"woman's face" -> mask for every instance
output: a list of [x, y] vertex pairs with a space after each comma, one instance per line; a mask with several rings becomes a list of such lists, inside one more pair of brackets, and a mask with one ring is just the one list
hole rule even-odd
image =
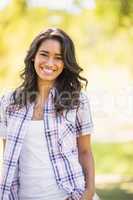
[[61, 45], [59, 41], [51, 39], [46, 39], [48, 40], [43, 41], [40, 46], [35, 56], [34, 60], [34, 64], [35, 70], [37, 74], [38, 77], [38, 81], [40, 81], [46, 84], [46, 83], [51, 85], [51, 84], [55, 82], [56, 78], [62, 73], [64, 66], [63, 57], [62, 59], [61, 50]]

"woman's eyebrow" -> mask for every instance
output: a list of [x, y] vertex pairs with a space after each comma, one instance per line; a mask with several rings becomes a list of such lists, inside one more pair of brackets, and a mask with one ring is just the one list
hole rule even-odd
[[[49, 54], [49, 52], [45, 50], [40, 50], [40, 53], [44, 53]], [[56, 56], [62, 56], [62, 54], [60, 53], [55, 53]]]
[[40, 50], [40, 53], [47, 53], [48, 55], [49, 52], [45, 50]]

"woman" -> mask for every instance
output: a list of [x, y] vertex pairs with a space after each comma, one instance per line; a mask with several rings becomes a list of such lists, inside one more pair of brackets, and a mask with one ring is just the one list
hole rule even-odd
[[30, 200], [28, 199], [37, 200], [92, 200], [95, 191], [94, 176], [94, 164], [90, 141], [93, 125], [88, 100], [86, 96], [81, 90], [81, 81], [87, 84], [87, 80], [79, 75], [82, 69], [77, 63], [75, 56], [74, 44], [69, 36], [63, 30], [50, 28], [36, 36], [29, 48], [25, 60], [25, 68], [21, 76], [24, 82], [15, 91], [2, 97], [0, 103], [1, 114], [0, 125], [0, 133], [5, 140], [5, 146], [2, 178], [0, 188], [0, 200]]

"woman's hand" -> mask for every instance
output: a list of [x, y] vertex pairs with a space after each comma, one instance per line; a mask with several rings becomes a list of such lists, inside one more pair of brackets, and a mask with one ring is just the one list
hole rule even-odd
[[82, 200], [93, 200], [93, 195], [89, 190], [85, 190], [81, 198], [79, 199]]
[[[81, 198], [79, 199], [82, 200], [93, 200], [93, 193], [90, 191], [86, 189], [83, 193]], [[69, 200], [69, 197], [66, 199], [64, 200]]]

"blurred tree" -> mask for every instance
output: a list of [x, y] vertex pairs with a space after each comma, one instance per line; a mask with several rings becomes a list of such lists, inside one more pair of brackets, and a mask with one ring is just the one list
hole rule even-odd
[[27, 0], [12, 0], [11, 4], [12, 10], [15, 15], [24, 15], [27, 9]]
[[82, 0], [73, 0], [73, 4], [79, 7], [83, 4], [81, 3], [85, 0], [80, 1]]
[[[132, 22], [133, 24], [133, 18], [132, 20], [133, 14], [133, 1], [131, 0], [118, 0], [120, 1], [119, 16], [119, 25], [126, 25], [125, 20], [124, 20], [126, 16], [126, 20], [128, 17], [128, 19], [131, 25]], [[127, 20], [126, 21], [127, 23]]]
[[31, 7], [27, 4], [28, 0], [12, 0], [8, 6], [0, 12], [0, 52], [1, 66], [0, 76], [9, 77], [4, 73], [4, 69], [9, 68], [8, 74], [15, 73], [16, 69], [14, 66], [23, 66], [23, 56], [27, 47], [31, 41], [34, 36], [41, 30], [46, 27], [53, 26], [62, 28], [70, 34], [76, 44], [76, 49], [78, 54], [79, 62], [82, 63], [83, 67], [85, 66], [87, 71], [93, 64], [103, 67], [101, 68], [106, 67], [122, 65], [128, 67], [132, 69], [132, 60], [133, 44], [132, 46], [133, 38], [133, 31], [131, 25], [133, 12], [132, 11], [133, 5], [131, 0], [118, 0], [112, 1], [108, 0], [104, 1], [100, 0], [93, 0], [96, 4], [96, 8], [91, 10], [84, 7], [84, 2], [89, 2], [89, 0], [73, 0], [73, 4], [79, 8], [80, 12], [74, 13], [63, 10], [50, 10], [46, 7]]
[[130, 2], [132, 1], [126, 0], [121, 0], [120, 3], [120, 12], [124, 15], [129, 15], [130, 13], [130, 5], [131, 7]]
[[133, 23], [132, 18], [133, 20], [133, 1], [131, 0], [118, 0], [112, 1], [108, 0], [104, 1], [100, 0], [96, 0], [97, 7], [96, 12], [100, 18], [101, 17], [103, 20], [103, 17], [108, 17], [104, 19], [109, 19], [111, 15], [115, 16], [115, 24], [112, 25], [116, 26], [131, 25]]

